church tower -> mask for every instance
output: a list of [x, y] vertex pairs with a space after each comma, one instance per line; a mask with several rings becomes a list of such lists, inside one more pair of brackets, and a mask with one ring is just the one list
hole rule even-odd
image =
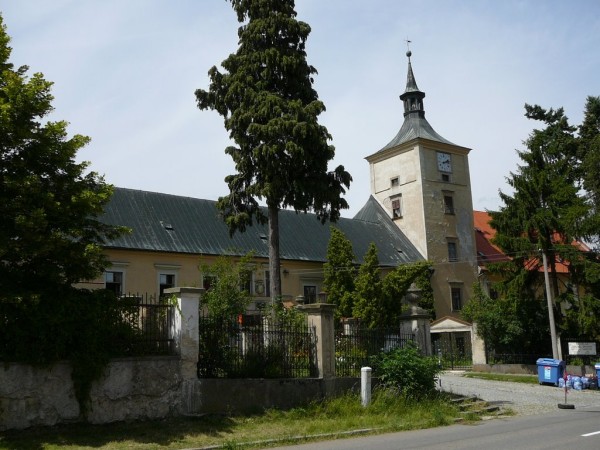
[[437, 319], [446, 316], [458, 317], [463, 305], [470, 298], [477, 271], [472, 199], [468, 159], [470, 149], [456, 145], [439, 135], [426, 120], [424, 106], [425, 93], [418, 89], [411, 63], [411, 52], [407, 51], [408, 71], [405, 92], [400, 96], [404, 109], [404, 121], [397, 135], [380, 150], [366, 158], [370, 167], [371, 194], [388, 213], [394, 222], [425, 258], [431, 261], [435, 270], [432, 278]]

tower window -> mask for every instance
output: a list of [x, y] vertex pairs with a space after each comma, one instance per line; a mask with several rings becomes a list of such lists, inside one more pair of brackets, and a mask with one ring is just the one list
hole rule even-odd
[[453, 195], [451, 192], [445, 192], [443, 193], [444, 205], [444, 210], [445, 214], [454, 214], [455, 212], [454, 208]]
[[444, 173], [442, 173], [441, 176], [442, 181], [445, 182], [450, 182], [450, 174]]
[[402, 216], [401, 201], [401, 197], [396, 197], [391, 200], [392, 207], [392, 217], [395, 218], [401, 218]]
[[461, 288], [459, 287], [452, 287], [451, 290], [452, 307], [452, 311], [460, 311], [462, 308], [462, 295]]
[[450, 241], [447, 243], [448, 253], [448, 259], [450, 262], [454, 262], [458, 261], [457, 244], [455, 241]]
[[399, 177], [395, 177], [391, 179], [391, 183], [390, 183], [392, 188], [394, 187], [398, 187], [399, 185]]

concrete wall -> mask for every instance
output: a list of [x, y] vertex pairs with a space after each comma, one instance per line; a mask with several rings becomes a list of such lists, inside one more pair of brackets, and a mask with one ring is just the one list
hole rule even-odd
[[[178, 357], [156, 357], [154, 358], [137, 358], [115, 360], [110, 363], [101, 379], [93, 385], [91, 393], [91, 409], [88, 414], [88, 422], [93, 423], [105, 423], [122, 420], [151, 419], [166, 417], [179, 414], [181, 410], [181, 381]], [[19, 429], [35, 426], [49, 426], [61, 423], [79, 422], [83, 420], [75, 395], [71, 378], [71, 365], [65, 361], [48, 368], [36, 368], [22, 364], [11, 364], [0, 367], [0, 430]]]

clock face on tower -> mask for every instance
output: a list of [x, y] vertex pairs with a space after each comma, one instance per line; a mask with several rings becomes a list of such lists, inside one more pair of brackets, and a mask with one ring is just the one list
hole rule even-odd
[[452, 168], [451, 167], [451, 158], [450, 154], [446, 153], [438, 152], [437, 155], [438, 170], [442, 171], [443, 172], [451, 172]]

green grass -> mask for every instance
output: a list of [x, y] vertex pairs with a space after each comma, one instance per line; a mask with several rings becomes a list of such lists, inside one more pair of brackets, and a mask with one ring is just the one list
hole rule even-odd
[[63, 426], [34, 428], [25, 430], [0, 433], [0, 449], [30, 449], [34, 450], [51, 449], [174, 449], [219, 446], [230, 449], [249, 448], [261, 448], [293, 442], [348, 437], [351, 431], [360, 430], [364, 433], [377, 433], [437, 427], [452, 424], [459, 415], [459, 409], [442, 394], [434, 398], [416, 401], [412, 401], [384, 391], [376, 391], [373, 396], [373, 401], [367, 408], [363, 408], [357, 395], [351, 394], [287, 411], [269, 410], [261, 414], [244, 416], [210, 416], [103, 425], [92, 425], [78, 424]]
[[538, 384], [539, 380], [537, 375], [515, 374], [502, 374], [494, 373], [472, 372], [468, 372], [463, 375], [464, 377], [471, 378], [476, 378], [488, 380], [499, 381], [517, 382], [521, 383], [532, 384]]

